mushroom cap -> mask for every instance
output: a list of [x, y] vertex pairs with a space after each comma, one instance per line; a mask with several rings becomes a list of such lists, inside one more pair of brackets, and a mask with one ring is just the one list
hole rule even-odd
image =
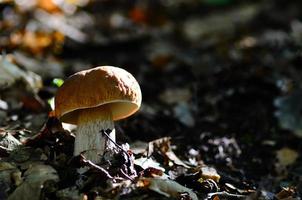
[[113, 120], [117, 120], [125, 118], [136, 112], [140, 108], [142, 97], [140, 87], [137, 81], [130, 73], [123, 69], [111, 66], [100, 66], [88, 70], [84, 70], [74, 74], [75, 75], [70, 76], [58, 90], [55, 96], [55, 115], [63, 122], [74, 124], [78, 124], [78, 117], [81, 110], [85, 109], [98, 108], [98, 109], [105, 105], [110, 108]]

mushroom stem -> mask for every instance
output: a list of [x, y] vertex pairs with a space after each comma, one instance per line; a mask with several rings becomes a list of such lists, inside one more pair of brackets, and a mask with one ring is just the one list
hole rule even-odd
[[95, 163], [100, 162], [101, 158], [105, 151], [112, 149], [114, 145], [106, 136], [101, 134], [100, 130], [105, 130], [109, 129], [112, 130], [109, 135], [112, 140], [115, 141], [115, 134], [114, 123], [112, 119], [112, 114], [110, 108], [107, 106], [100, 106], [102, 107], [85, 109], [81, 110], [79, 116], [78, 121], [78, 125], [76, 134], [74, 151], [74, 155], [79, 155], [81, 152], [86, 158], [86, 159], [90, 160]]

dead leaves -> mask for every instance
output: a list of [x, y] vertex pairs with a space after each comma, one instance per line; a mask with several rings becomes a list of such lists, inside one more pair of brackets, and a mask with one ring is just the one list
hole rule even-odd
[[210, 179], [211, 179], [217, 183], [218, 183], [220, 179], [220, 175], [217, 173], [216, 169], [208, 166], [201, 166], [200, 169], [200, 179], [197, 181], [202, 182], [205, 180]]
[[[172, 132], [173, 136], [181, 136], [184, 128], [193, 135], [186, 142], [192, 145], [182, 152], [173, 145], [181, 145], [181, 143], [171, 144], [172, 140], [165, 138], [153, 141], [134, 152], [136, 158], [133, 164], [138, 176], [127, 178], [129, 165], [126, 154], [120, 154], [101, 167], [109, 173], [110, 177], [102, 176], [101, 170], [85, 161], [85, 167], [90, 169], [89, 173], [83, 174], [76, 173], [77, 167], [68, 162], [72, 155], [73, 134], [64, 130], [56, 123], [50, 123], [34, 137], [29, 138], [26, 149], [19, 149], [20, 144], [14, 145], [14, 139], [6, 135], [1, 139], [7, 139], [11, 142], [1, 143], [0, 150], [1, 159], [10, 158], [22, 168], [21, 176], [18, 170], [8, 176], [12, 181], [13, 189], [21, 184], [23, 180], [22, 174], [33, 160], [55, 167], [60, 174], [60, 184], [65, 186], [58, 189], [55, 197], [81, 199], [95, 197], [102, 198], [105, 193], [126, 195], [143, 188], [140, 196], [152, 191], [173, 198], [190, 198], [189, 192], [184, 192], [176, 183], [191, 189], [201, 198], [205, 195], [214, 199], [239, 198], [254, 191], [245, 188], [256, 188], [245, 184], [247, 177], [254, 181], [260, 176], [265, 182], [264, 186], [266, 190], [259, 189], [262, 196], [282, 199], [295, 198], [297, 191], [289, 186], [295, 185], [300, 176], [300, 145], [294, 138], [279, 142], [288, 135], [277, 136], [281, 132], [271, 115], [273, 111], [272, 100], [281, 92], [286, 95], [281, 97], [281, 105], [275, 104], [277, 116], [283, 128], [300, 135], [300, 110], [299, 95], [290, 94], [299, 84], [299, 66], [300, 56], [296, 51], [295, 45], [300, 46], [301, 24], [295, 14], [285, 10], [285, 17], [279, 19], [276, 10], [270, 8], [270, 0], [264, 10], [274, 11], [264, 13], [261, 4], [251, 4], [212, 14], [197, 13], [193, 7], [204, 8], [195, 1], [157, 1], [157, 3], [134, 2], [129, 6], [122, 2], [79, 0], [20, 0], [16, 1], [5, 0], [0, 3], [6, 11], [2, 13], [0, 47], [8, 52], [14, 51], [12, 60], [8, 60], [26, 74], [26, 78], [34, 77], [29, 71], [39, 74], [46, 83], [56, 78], [61, 78], [71, 72], [99, 61], [106, 63], [114, 62], [134, 66], [130, 69], [138, 74], [145, 90], [146, 101], [139, 118], [129, 121], [125, 126], [133, 128], [124, 131], [127, 135], [133, 133], [130, 139], [143, 138], [147, 140], [161, 137]], [[30, 134], [14, 134], [7, 129], [18, 129], [20, 124], [32, 128], [36, 117], [45, 122], [43, 115], [29, 115], [22, 110], [38, 112], [42, 111], [46, 117], [45, 105], [30, 92], [24, 92], [24, 78], [9, 79], [19, 73], [10, 65], [8, 71], [0, 70], [0, 81], [4, 82], [2, 87], [8, 89], [21, 82], [15, 90], [11, 90], [9, 96], [1, 92], [0, 109], [0, 122], [10, 126], [3, 129], [20, 142]], [[291, 25], [287, 30], [254, 30], [259, 13], [273, 22], [278, 29], [278, 22]], [[54, 58], [63, 51], [62, 44], [69, 49], [61, 56], [70, 60], [64, 62]], [[47, 90], [47, 99], [51, 97], [56, 88], [51, 86]], [[146, 185], [139, 188], [135, 188], [136, 182], [145, 179]], [[193, 11], [189, 17], [181, 12], [184, 8]], [[270, 180], [282, 181], [282, 185], [274, 182], [274, 187], [270, 187]], [[78, 12], [80, 7], [91, 2], [91, 6]], [[232, 169], [226, 173], [220, 165], [226, 165]], [[8, 188], [1, 183], [0, 196]], [[84, 183], [81, 191], [74, 185]], [[213, 164], [216, 168], [204, 165], [203, 162]], [[30, 156], [37, 153], [39, 159]], [[255, 50], [266, 55], [261, 57]], [[202, 133], [211, 133], [203, 138]], [[292, 79], [291, 74], [296, 75], [297, 79]], [[282, 69], [288, 65], [289, 71]], [[267, 176], [278, 175], [271, 179]], [[199, 38], [208, 38], [201, 42]], [[75, 174], [68, 174], [72, 169]], [[153, 100], [154, 94], [158, 94]], [[24, 123], [22, 116], [26, 118]]]
[[42, 190], [50, 189], [47, 185], [51, 187], [50, 181], [54, 183], [58, 182], [59, 178], [55, 169], [54, 170], [51, 166], [47, 165], [36, 164], [31, 166], [25, 171], [24, 176], [24, 182], [18, 187], [14, 191], [8, 198], [8, 200], [28, 200], [26, 199], [38, 200], [40, 199]]
[[83, 42], [85, 36], [78, 27], [78, 25], [73, 22], [72, 26], [69, 22], [74, 20], [71, 16], [75, 15], [79, 7], [84, 6], [89, 3], [89, 0], [66, 1], [66, 0], [61, 1], [45, 0], [33, 0], [28, 2], [22, 1], [17, 1], [9, 7], [6, 15], [1, 23], [2, 32], [7, 33], [0, 36], [0, 50], [4, 50], [7, 49], [12, 50], [16, 49], [21, 50], [34, 56], [41, 55], [46, 55], [50, 53], [58, 54], [62, 49], [67, 37], [78, 42]]
[[145, 157], [140, 157], [135, 160], [135, 164], [139, 165], [143, 170], [139, 173], [140, 177], [138, 181], [138, 185], [151, 190], [168, 197], [181, 198], [181, 194], [185, 198], [198, 199], [195, 193], [190, 189], [184, 186], [188, 186], [201, 193], [207, 193], [219, 190], [218, 184], [220, 179], [220, 176], [214, 168], [205, 165], [197, 167], [192, 167], [188, 165], [183, 161], [178, 158], [172, 150], [171, 143], [171, 138], [165, 137], [149, 142], [149, 143], [145, 151], [139, 150], [139, 154]]
[[24, 143], [27, 146], [33, 147], [37, 148], [37, 147], [49, 149], [48, 154], [51, 154], [58, 155], [62, 153], [69, 155], [73, 155], [73, 148], [74, 136], [69, 132], [63, 129], [61, 122], [56, 118], [54, 117], [50, 117], [45, 124], [39, 133], [27, 139]]
[[171, 148], [171, 138], [169, 137], [165, 137], [153, 141], [148, 144], [148, 148], [146, 152], [148, 157], [153, 154], [154, 155], [156, 156], [157, 155], [161, 157], [160, 159], [163, 159], [163, 164], [166, 166], [172, 167], [174, 165], [178, 166], [182, 166], [186, 168], [189, 168], [189, 166], [179, 159], [174, 153]]
[[6, 131], [0, 129], [0, 145], [2, 148], [8, 150], [6, 151], [11, 151], [15, 149], [22, 144], [21, 143], [21, 142], [14, 137], [10, 132]]
[[57, 4], [52, 0], [37, 0], [37, 7], [46, 11], [50, 13], [58, 13], [63, 11], [59, 8], [58, 4]]
[[15, 102], [16, 104], [21, 103], [23, 107], [29, 110], [37, 113], [42, 111], [46, 108], [44, 103], [37, 94], [39, 89], [42, 87], [42, 82], [41, 77], [33, 72], [25, 70], [20, 67], [14, 63], [16, 58], [12, 55], [2, 55], [0, 58], [0, 90], [2, 91], [1, 96], [4, 100], [9, 100]]
[[[70, 195], [82, 199], [94, 193], [99, 197], [113, 198], [119, 195], [126, 197], [135, 193], [141, 194], [142, 191], [153, 191], [168, 198], [183, 199], [199, 199], [200, 197], [216, 199], [233, 198], [243, 198], [247, 195], [255, 192], [254, 190], [246, 189], [241, 189], [225, 181], [221, 182], [221, 175], [217, 172], [215, 168], [205, 165], [194, 167], [187, 164], [175, 155], [171, 143], [171, 138], [163, 138], [153, 141], [148, 144], [142, 142], [138, 152], [134, 156], [129, 149], [125, 149], [126, 145], [117, 148], [115, 153], [111, 159], [104, 161], [98, 165], [93, 163], [81, 156], [71, 158], [73, 148], [70, 142], [73, 138], [68, 132], [64, 130], [58, 120], [51, 116], [40, 133], [24, 142], [28, 146], [38, 148], [41, 152], [31, 152], [30, 148], [13, 151], [10, 155], [26, 172], [23, 177], [14, 166], [10, 165], [4, 169], [3, 173], [6, 177], [11, 177], [10, 185], [18, 186], [16, 190], [11, 194], [9, 198], [14, 199], [19, 195], [27, 191], [35, 190], [35, 195], [54, 195], [58, 197], [65, 197]], [[46, 160], [53, 166], [61, 170], [65, 169], [65, 173], [60, 172], [61, 179], [59, 181], [56, 174], [51, 168], [47, 168], [47, 172], [41, 174], [35, 170], [31, 171], [31, 163], [34, 158], [34, 164], [46, 170], [43, 164]], [[285, 196], [295, 195], [289, 190], [285, 190], [276, 195], [281, 199]], [[57, 183], [65, 184], [65, 188], [57, 188]], [[38, 185], [45, 185], [43, 190], [37, 189]], [[75, 172], [80, 168], [85, 169], [83, 172]], [[72, 187], [76, 181], [79, 188]], [[37, 174], [38, 177], [39, 181], [34, 178]], [[280, 151], [281, 152], [288, 152], [288, 150]], [[134, 161], [132, 156], [137, 157]], [[51, 152], [46, 149], [53, 149]], [[285, 161], [287, 164], [292, 162]], [[63, 148], [64, 144], [68, 145]], [[123, 152], [120, 148], [124, 148]], [[36, 155], [35, 159], [32, 155]], [[70, 183], [67, 182], [72, 179]]]
[[16, 32], [11, 34], [10, 39], [10, 43], [12, 48], [18, 48], [23, 50], [32, 54], [39, 54], [47, 50], [52, 50], [50, 51], [56, 52], [60, 51], [60, 45], [61, 47], [64, 41], [64, 35], [58, 31], [54, 31], [49, 33], [40, 31], [33, 31], [27, 30], [29, 31], [22, 31]]
[[292, 196], [294, 196], [296, 192], [295, 188], [291, 187], [284, 187], [280, 192], [276, 194], [276, 198], [279, 200], [287, 200], [294, 199], [294, 197]]
[[37, 90], [41, 88], [42, 86], [42, 81], [40, 76], [32, 72], [23, 70], [20, 67], [13, 63], [14, 61], [14, 56], [10, 55], [4, 55], [0, 56], [0, 89], [4, 89], [10, 87], [17, 82], [20, 81], [24, 84], [22, 89], [28, 89], [26, 90], [37, 92]]
[[187, 194], [187, 198], [190, 199], [194, 200], [198, 200], [198, 198], [196, 194], [191, 190], [187, 188], [172, 180], [167, 179], [151, 178], [142, 178], [137, 183], [139, 187], [144, 187], [163, 195], [167, 197], [172, 197], [178, 199], [185, 193]]

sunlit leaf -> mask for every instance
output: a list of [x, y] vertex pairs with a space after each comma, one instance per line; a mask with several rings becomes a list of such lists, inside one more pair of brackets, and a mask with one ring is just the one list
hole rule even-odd
[[187, 188], [172, 180], [155, 178], [142, 178], [144, 179], [140, 179], [139, 184], [141, 181], [141, 184], [140, 185], [151, 190], [163, 195], [167, 197], [171, 197], [178, 198], [180, 197], [180, 193], [188, 193], [188, 194], [192, 200], [197, 200], [198, 198], [197, 196], [191, 189]]
[[47, 99], [49, 100], [47, 101], [53, 111], [55, 107], [54, 106], [54, 98], [49, 98], [51, 99]]
[[161, 170], [164, 172], [166, 170], [162, 167], [161, 167], [159, 163], [155, 161], [151, 158], [147, 158], [141, 157], [142, 158], [135, 159], [134, 162], [137, 166], [138, 165], [144, 169], [151, 167]]
[[53, 79], [52, 83], [58, 87], [62, 86], [62, 85], [64, 82], [64, 80], [59, 78], [54, 78], [56, 79]]

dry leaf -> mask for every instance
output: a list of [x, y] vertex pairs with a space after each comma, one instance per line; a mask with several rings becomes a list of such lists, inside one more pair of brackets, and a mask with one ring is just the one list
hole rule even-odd
[[217, 172], [216, 169], [213, 168], [208, 166], [202, 166], [200, 170], [201, 175], [200, 175], [203, 180], [207, 179], [211, 179], [215, 181], [215, 182], [219, 182], [220, 178], [220, 176]]
[[294, 188], [282, 188], [282, 190], [278, 193], [276, 194], [276, 198], [279, 200], [288, 200], [293, 199], [294, 194], [296, 193]]
[[41, 59], [34, 58], [27, 55], [23, 53], [16, 51], [15, 51], [13, 55], [15, 60], [18, 65], [23, 66], [26, 70], [39, 74], [43, 79], [61, 77], [63, 76], [63, 68], [64, 68], [63, 64], [58, 61], [51, 56]]
[[24, 182], [18, 187], [16, 189], [8, 198], [8, 200], [27, 200], [29, 199], [34, 200], [38, 200], [40, 199], [41, 191], [44, 187], [44, 183], [49, 180], [57, 182], [59, 179], [56, 170], [51, 167], [51, 166], [39, 164], [33, 164], [24, 174]]
[[57, 4], [53, 2], [55, 1], [53, 0], [37, 0], [37, 6], [42, 9], [50, 13], [56, 13], [61, 11]]
[[138, 182], [140, 183], [145, 187], [151, 190], [163, 195], [167, 197], [170, 197], [179, 198], [180, 194], [183, 193], [188, 193], [192, 200], [198, 200], [198, 198], [197, 196], [191, 189], [187, 188], [172, 180], [155, 178], [143, 178]]
[[191, 168], [179, 159], [171, 149], [170, 143], [171, 138], [169, 137], [164, 137], [150, 142], [148, 146], [148, 156], [157, 151], [161, 154], [164, 158], [165, 165], [169, 165], [171, 163], [177, 165], [182, 166], [186, 168]]
[[15, 149], [20, 145], [22, 144], [10, 133], [6, 131], [4, 131], [0, 129], [0, 145], [1, 147], [5, 147], [6, 149], [10, 151]]
[[157, 162], [152, 159], [152, 158], [141, 157], [139, 158], [134, 160], [134, 164], [135, 164], [143, 168], [144, 169], [146, 169], [150, 167], [158, 169], [164, 172], [165, 170], [164, 168], [159, 165], [161, 164]]
[[21, 69], [16, 65], [11, 62], [6, 55], [2, 55], [1, 57], [0, 55], [0, 89], [9, 87], [19, 80], [20, 80], [26, 83], [25, 84], [22, 89], [26, 88], [30, 90], [31, 91], [37, 91], [42, 85], [42, 81], [40, 76], [34, 73], [29, 71], [25, 71]]
[[14, 183], [16, 185], [20, 184], [22, 181], [19, 176], [21, 173], [19, 169], [17, 167], [10, 163], [6, 162], [0, 162], [0, 178], [1, 182], [2, 182], [10, 186]]

